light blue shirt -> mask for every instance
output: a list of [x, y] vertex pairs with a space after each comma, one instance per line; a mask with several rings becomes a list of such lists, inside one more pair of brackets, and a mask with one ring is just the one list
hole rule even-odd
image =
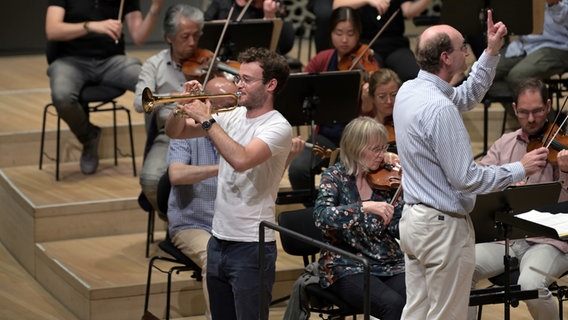
[[479, 103], [491, 85], [499, 58], [483, 54], [474, 65], [467, 81], [456, 89], [434, 74], [421, 70], [416, 79], [405, 82], [398, 91], [393, 113], [398, 153], [403, 171], [402, 182], [405, 202], [409, 204], [421, 203], [443, 212], [467, 215], [473, 208], [477, 194], [484, 193], [504, 188], [511, 183], [521, 181], [525, 175], [524, 168], [520, 162], [498, 166], [481, 166], [475, 163], [472, 152], [469, 135], [461, 117], [460, 111], [466, 111]]
[[[168, 205], [168, 221], [170, 236], [172, 237], [178, 232], [185, 229], [201, 229], [211, 232], [217, 186], [217, 177], [215, 176], [191, 185], [173, 185], [170, 193]], [[214, 146], [208, 137], [202, 137], [190, 139], [170, 139], [168, 155], [168, 164], [176, 162], [185, 164], [198, 165], [213, 165], [219, 163], [219, 156]]]
[[506, 50], [505, 55], [507, 57], [514, 57], [532, 53], [537, 50], [545, 47], [568, 51], [568, 2], [562, 1], [555, 5], [551, 6], [546, 5], [544, 19], [543, 30], [543, 34], [527, 35], [521, 36], [514, 41], [510, 43]]
[[[144, 88], [148, 87], [154, 95], [169, 95], [174, 92], [184, 92], [184, 86], [186, 78], [182, 71], [181, 66], [174, 62], [171, 57], [171, 49], [164, 49], [146, 60], [142, 66], [138, 81], [136, 87], [134, 98], [134, 107], [137, 112], [143, 112], [142, 101], [142, 93]], [[157, 123], [158, 129], [162, 129], [175, 103], [172, 103], [167, 106], [161, 106], [153, 112], [158, 112]]]

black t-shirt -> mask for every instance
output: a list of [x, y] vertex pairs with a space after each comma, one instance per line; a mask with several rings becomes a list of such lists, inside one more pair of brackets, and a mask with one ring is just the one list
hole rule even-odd
[[[217, 20], [222, 20], [227, 19], [231, 8], [235, 0], [213, 0], [207, 9], [204, 13], [204, 17], [206, 21]], [[262, 19], [264, 16], [264, 10], [256, 8], [250, 5], [245, 13], [241, 19]], [[240, 14], [244, 8], [235, 4], [235, 8], [233, 12], [231, 17], [231, 21], [234, 21]]]
[[[107, 58], [114, 55], [125, 53], [124, 39], [123, 35], [117, 45], [108, 35], [90, 33], [82, 37], [70, 41], [58, 42], [57, 49], [57, 56], [78, 56], [96, 58]], [[110, 19], [118, 19], [118, 15], [120, 6], [120, 0], [49, 0], [49, 5], [63, 7], [65, 10], [64, 22], [75, 23], [87, 21], [100, 21]], [[140, 11], [140, 4], [139, 0], [125, 0], [121, 21], [124, 21], [124, 16], [129, 13], [135, 11]]]
[[[405, 30], [405, 23], [403, 15], [401, 10], [397, 15], [383, 32], [372, 46], [375, 53], [384, 56], [396, 49], [402, 47], [409, 47], [409, 40], [404, 36]], [[392, 0], [386, 13], [377, 21], [378, 12], [376, 8], [368, 5], [359, 8], [358, 11], [361, 17], [363, 29], [363, 33], [361, 37], [362, 42], [367, 43], [375, 37], [375, 36], [386, 23], [403, 2], [409, 1], [411, 0]]]

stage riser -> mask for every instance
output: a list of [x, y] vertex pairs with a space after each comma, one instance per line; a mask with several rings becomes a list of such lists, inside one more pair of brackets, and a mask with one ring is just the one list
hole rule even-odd
[[[23, 133], [19, 132], [5, 134], [0, 136], [0, 151], [2, 155], [0, 158], [0, 167], [3, 168], [14, 166], [31, 165], [39, 165], [39, 155], [41, 140], [41, 131]], [[60, 163], [71, 162], [78, 162], [82, 151], [82, 146], [79, 142], [66, 126], [62, 125], [60, 147]], [[99, 155], [101, 159], [110, 158], [114, 158], [114, 135], [112, 126], [102, 126], [103, 133], [99, 148]], [[50, 129], [46, 131], [44, 150], [44, 165], [54, 164], [56, 162], [47, 158], [55, 159], [56, 149], [56, 130]], [[133, 124], [133, 135], [135, 156], [143, 156], [146, 135], [144, 125], [141, 123], [137, 124]], [[130, 138], [128, 126], [120, 124], [117, 128], [117, 142], [119, 150], [125, 155], [130, 155]], [[118, 157], [122, 157], [119, 151]]]
[[[139, 207], [136, 199], [129, 199], [118, 201], [75, 205], [71, 204], [52, 207], [32, 208], [26, 201], [14, 196], [13, 190], [8, 190], [11, 186], [4, 181], [0, 185], [0, 201], [3, 205], [0, 217], [0, 240], [4, 245], [31, 274], [35, 275], [34, 256], [34, 247], [36, 243], [41, 242], [123, 234], [142, 233], [147, 231], [148, 214]], [[165, 224], [161, 219], [156, 219], [155, 226], [156, 231], [165, 230]]]
[[[56, 299], [82, 320], [117, 319], [138, 319], [143, 315], [148, 259], [141, 258], [139, 254], [133, 252], [131, 258], [124, 259], [125, 254], [110, 253], [117, 261], [97, 261], [91, 268], [96, 275], [88, 275], [94, 278], [102, 278], [109, 272], [115, 272], [132, 278], [128, 285], [118, 285], [109, 280], [105, 288], [99, 287], [81, 275], [80, 267], [71, 261], [59, 261], [53, 256], [61, 256], [61, 252], [53, 253], [59, 245], [46, 243], [45, 247], [41, 244], [36, 247], [36, 278], [49, 292]], [[192, 272], [172, 273], [171, 317], [175, 318], [202, 315], [204, 311], [204, 301], [200, 282], [190, 278]], [[273, 298], [278, 298], [289, 295], [295, 281], [301, 272], [301, 259], [295, 258], [296, 265], [285, 265], [290, 257], [282, 257], [283, 262], [279, 263], [281, 270], [277, 271], [276, 280], [273, 290]], [[152, 274], [152, 285], [150, 290], [149, 311], [156, 315], [163, 318], [165, 314], [167, 279], [167, 274], [154, 270]], [[120, 248], [129, 247], [138, 247], [138, 241], [124, 245], [120, 236], [116, 236], [118, 251], [125, 252]], [[100, 246], [104, 251], [112, 236], [100, 241]], [[97, 247], [97, 240], [93, 238], [86, 247]], [[153, 254], [165, 255], [153, 245]], [[158, 265], [167, 270], [168, 263], [158, 262]]]

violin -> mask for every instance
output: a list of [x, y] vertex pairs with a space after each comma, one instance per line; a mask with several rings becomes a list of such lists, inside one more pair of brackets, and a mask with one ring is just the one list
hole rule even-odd
[[340, 71], [349, 70], [353, 70], [354, 68], [361, 69], [367, 72], [375, 71], [379, 69], [379, 65], [377, 61], [374, 56], [373, 50], [368, 48], [370, 47], [365, 44], [360, 44], [354, 51], [349, 54], [345, 55], [341, 57], [338, 63], [338, 68]]
[[568, 136], [563, 133], [562, 130], [559, 130], [559, 126], [554, 123], [548, 123], [541, 131], [541, 132], [533, 136], [529, 137], [529, 142], [527, 146], [527, 152], [537, 149], [544, 146], [548, 148], [549, 152], [547, 160], [553, 165], [557, 165], [557, 160], [558, 152], [563, 150], [568, 149]]
[[366, 177], [368, 182], [371, 187], [375, 189], [388, 191], [399, 188], [401, 183], [402, 176], [402, 172], [401, 167], [398, 163], [393, 164], [391, 163], [383, 162], [380, 166], [378, 170], [368, 173]]
[[197, 80], [204, 83], [203, 79], [206, 75], [209, 68], [214, 68], [214, 73], [218, 76], [222, 76], [221, 72], [226, 72], [233, 75], [237, 75], [239, 72], [240, 64], [235, 61], [231, 61], [224, 63], [216, 60], [213, 64], [211, 62], [214, 57], [214, 53], [206, 49], [197, 48], [193, 58], [184, 62], [182, 66], [182, 71], [188, 81], [191, 80]]

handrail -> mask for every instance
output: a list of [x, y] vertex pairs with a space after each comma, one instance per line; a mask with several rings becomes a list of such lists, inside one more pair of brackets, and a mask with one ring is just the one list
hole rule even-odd
[[337, 253], [361, 263], [364, 269], [364, 307], [363, 312], [364, 320], [370, 320], [370, 289], [369, 285], [370, 281], [370, 267], [367, 259], [317, 240], [302, 234], [267, 221], [261, 221], [259, 225], [259, 251], [260, 285], [260, 306], [263, 306], [265, 297], [262, 291], [264, 287], [264, 271], [266, 263], [265, 258], [265, 250], [264, 246], [265, 242], [265, 228], [269, 228], [292, 237], [302, 242]]

